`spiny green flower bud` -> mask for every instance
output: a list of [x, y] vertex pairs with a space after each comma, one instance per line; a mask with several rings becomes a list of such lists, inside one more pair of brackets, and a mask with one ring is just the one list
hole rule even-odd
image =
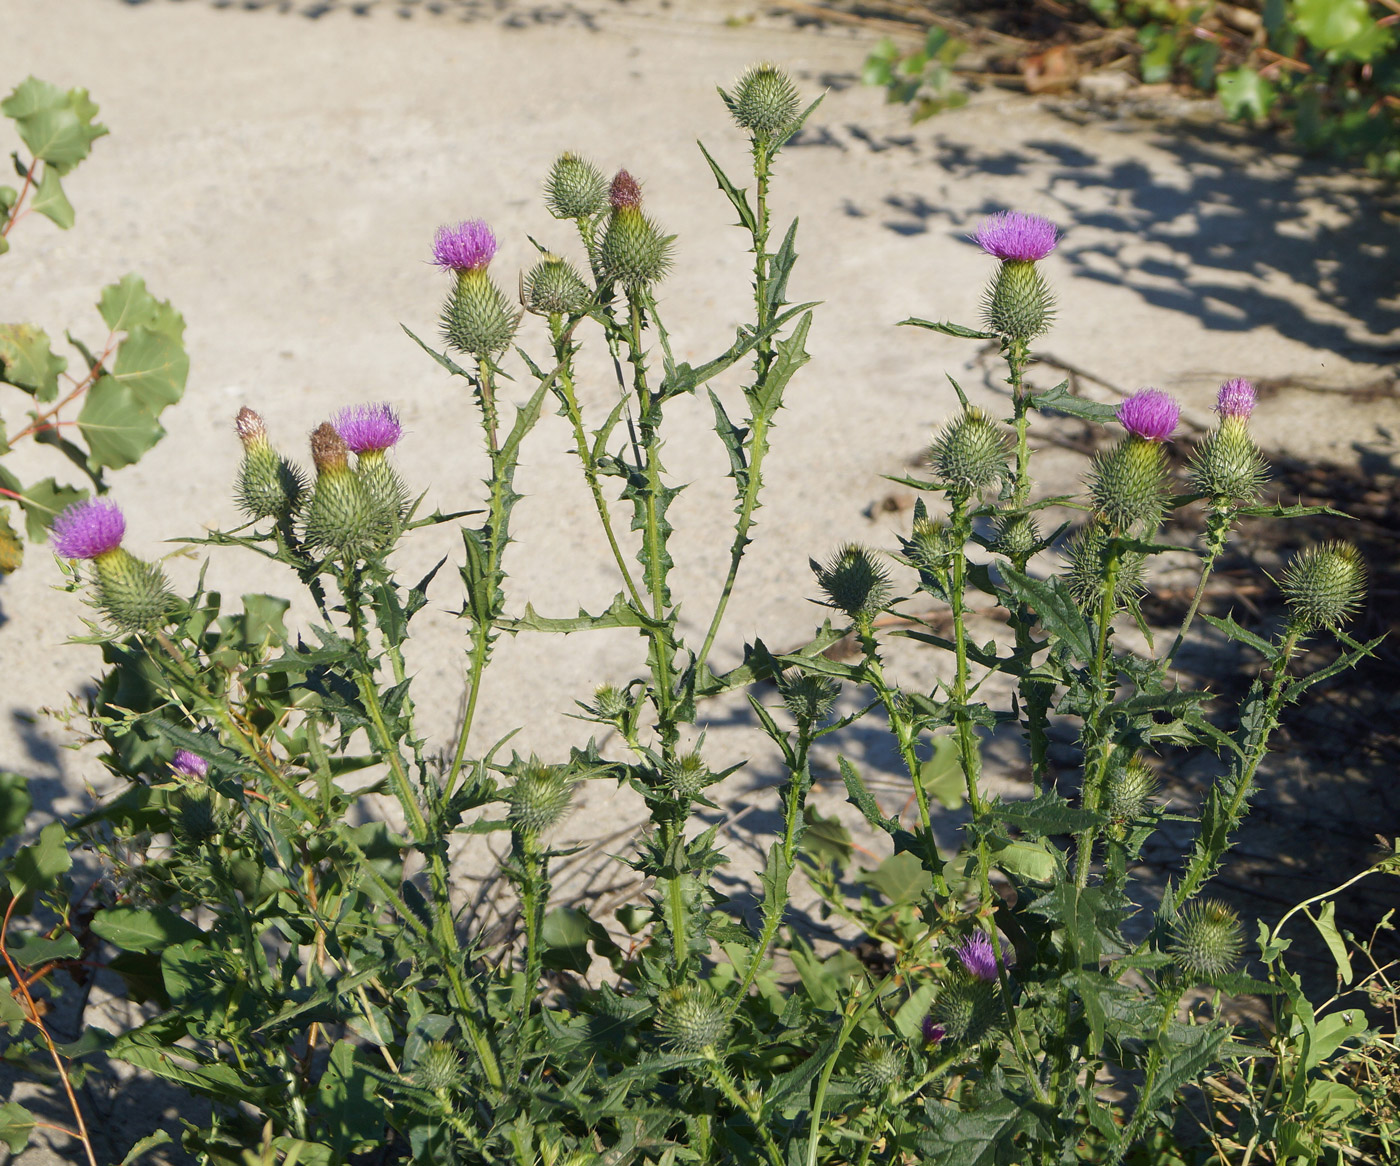
[[1228, 973], [1235, 968], [1243, 950], [1242, 929], [1235, 912], [1219, 901], [1209, 900], [1189, 905], [1175, 922], [1170, 951], [1179, 968], [1189, 976], [1198, 979], [1208, 979]]
[[596, 689], [594, 695], [594, 704], [591, 710], [602, 720], [611, 721], [619, 720], [630, 711], [631, 705], [626, 692], [612, 685], [603, 685]]
[[600, 253], [602, 269], [608, 278], [627, 288], [640, 288], [662, 279], [671, 267], [674, 236], [664, 236], [655, 222], [648, 218], [636, 207], [624, 205], [612, 212], [602, 241]]
[[824, 722], [830, 715], [840, 691], [840, 683], [834, 678], [819, 674], [790, 670], [778, 677], [778, 688], [788, 712], [800, 725], [813, 726]]
[[1041, 538], [1039, 527], [1034, 515], [1025, 512], [999, 516], [994, 520], [995, 538], [992, 545], [992, 550], [1013, 560], [1028, 558], [1040, 546]]
[[167, 581], [160, 566], [136, 558], [122, 547], [93, 558], [97, 579], [97, 595], [98, 607], [113, 627], [122, 632], [148, 631], [162, 623], [173, 605]]
[[961, 973], [946, 983], [935, 1001], [931, 1014], [935, 1022], [944, 1029], [947, 1039], [973, 1044], [979, 1043], [988, 1036], [996, 1022], [998, 1011], [996, 1000], [997, 982], [984, 980]]
[[1006, 434], [977, 408], [969, 406], [948, 423], [932, 444], [929, 457], [940, 480], [953, 489], [978, 492], [999, 482], [1006, 473], [1008, 452]]
[[302, 474], [273, 448], [268, 440], [263, 419], [252, 409], [243, 406], [236, 417], [235, 428], [245, 451], [236, 482], [236, 499], [241, 509], [255, 520], [267, 517], [284, 518], [295, 510], [306, 489], [306, 484]]
[[663, 777], [675, 792], [683, 798], [693, 798], [712, 782], [713, 775], [698, 751], [674, 758], [664, 766]]
[[1047, 332], [1055, 317], [1055, 303], [1053, 294], [1032, 260], [1009, 259], [1002, 262], [985, 293], [983, 303], [983, 318], [988, 330], [1006, 339], [1026, 343]]
[[411, 1071], [410, 1078], [415, 1085], [435, 1094], [455, 1092], [460, 1087], [464, 1079], [460, 1057], [455, 1049], [446, 1041], [433, 1041], [423, 1052]]
[[1305, 632], [1322, 627], [1335, 630], [1348, 621], [1360, 608], [1365, 597], [1366, 569], [1355, 546], [1338, 541], [1302, 550], [1289, 564], [1280, 585], [1290, 609], [1294, 625]]
[[903, 1061], [900, 1051], [872, 1038], [863, 1044], [856, 1054], [856, 1078], [859, 1086], [865, 1093], [880, 1093], [898, 1083], [902, 1073]]
[[348, 458], [349, 450], [333, 425], [326, 421], [311, 434], [311, 447], [317, 478], [303, 517], [303, 537], [305, 542], [347, 562], [366, 557], [374, 552], [383, 534], [381, 521], [360, 480], [350, 468]]
[[599, 169], [584, 159], [567, 151], [555, 161], [545, 184], [546, 205], [553, 216], [560, 219], [586, 218], [599, 213], [607, 208], [607, 180]]
[[773, 139], [794, 124], [800, 111], [801, 101], [795, 85], [788, 75], [769, 63], [760, 63], [749, 68], [737, 83], [732, 94], [720, 92], [737, 124], [758, 139]]
[[1198, 492], [1221, 504], [1248, 504], [1254, 501], [1268, 474], [1267, 464], [1250, 434], [1246, 422], [1236, 417], [1226, 416], [1218, 429], [1208, 435], [1198, 448], [1189, 467], [1190, 482]]
[[532, 761], [516, 779], [508, 794], [510, 804], [509, 819], [515, 827], [525, 833], [541, 833], [556, 824], [566, 814], [574, 792], [563, 771], [557, 767], [544, 765]]
[[960, 550], [953, 540], [951, 529], [946, 523], [929, 517], [923, 503], [921, 499], [917, 503], [909, 539], [901, 538], [902, 558], [917, 570], [937, 575], [947, 569], [952, 556]]
[[182, 837], [199, 845], [217, 836], [223, 824], [212, 797], [206, 792], [191, 793], [185, 792], [178, 799], [177, 830]]
[[569, 263], [558, 256], [547, 254], [525, 276], [522, 298], [528, 310], [538, 315], [567, 315], [580, 314], [586, 311], [592, 297], [589, 287]]
[[520, 313], [514, 310], [504, 294], [495, 284], [484, 266], [458, 270], [456, 281], [444, 305], [441, 315], [442, 333], [449, 344], [460, 352], [479, 357], [494, 356], [507, 348], [519, 325]]
[[1160, 524], [1165, 503], [1167, 464], [1165, 451], [1161, 443], [1129, 435], [1114, 447], [1096, 456], [1092, 464], [1089, 481], [1091, 500], [1113, 526], [1125, 531], [1137, 528], [1153, 531]]
[[[1104, 522], [1096, 519], [1087, 524], [1070, 542], [1070, 566], [1068, 572], [1070, 586], [1075, 598], [1084, 609], [1097, 610], [1101, 602], [1108, 566], [1108, 551], [1111, 534]], [[1120, 553], [1111, 602], [1116, 610], [1134, 601], [1143, 591], [1142, 579], [1145, 556], [1139, 552]]]
[[1157, 788], [1157, 779], [1154, 773], [1141, 759], [1134, 757], [1123, 767], [1111, 772], [1107, 787], [1104, 810], [1112, 820], [1122, 823], [1134, 820], [1140, 816]]
[[383, 549], [393, 544], [401, 533], [408, 506], [408, 490], [382, 451], [358, 454], [356, 472], [372, 509], [372, 519], [376, 529], [375, 542], [376, 549]]
[[658, 1003], [656, 1027], [671, 1048], [679, 1053], [696, 1053], [721, 1043], [728, 1034], [729, 1022], [726, 1009], [707, 987], [692, 983], [675, 988], [664, 995]]
[[871, 552], [865, 548], [854, 544], [847, 544], [841, 548], [825, 566], [811, 562], [818, 584], [828, 597], [829, 604], [858, 621], [868, 621], [885, 608], [890, 596], [891, 588], [887, 573], [875, 560]]

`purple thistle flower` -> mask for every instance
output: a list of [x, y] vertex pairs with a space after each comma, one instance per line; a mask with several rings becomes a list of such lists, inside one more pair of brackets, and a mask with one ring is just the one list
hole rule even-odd
[[995, 954], [990, 941], [985, 934], [979, 932], [970, 937], [954, 950], [965, 970], [978, 979], [989, 982], [998, 979], [998, 966]]
[[381, 452], [394, 446], [402, 435], [402, 426], [394, 409], [387, 402], [346, 407], [335, 414], [333, 424], [347, 447], [357, 454]]
[[1250, 417], [1256, 403], [1256, 391], [1251, 382], [1242, 378], [1235, 378], [1224, 383], [1218, 393], [1216, 411], [1223, 418], [1234, 418], [1247, 421]]
[[927, 1015], [922, 1021], [922, 1034], [926, 1044], [939, 1044], [946, 1036], [946, 1030], [944, 1026], [934, 1022], [932, 1015]]
[[1163, 442], [1170, 438], [1176, 427], [1180, 416], [1180, 407], [1169, 394], [1154, 388], [1144, 388], [1121, 402], [1116, 411], [1117, 418], [1128, 432], [1141, 439], [1154, 442]]
[[1058, 241], [1058, 229], [1051, 221], [1040, 216], [1013, 211], [994, 214], [983, 220], [972, 238], [990, 255], [1002, 261], [1036, 261], [1042, 259], [1054, 249]]
[[92, 499], [69, 506], [55, 520], [52, 527], [54, 549], [60, 556], [71, 559], [93, 559], [119, 548], [125, 532], [125, 518], [116, 503], [99, 499]]
[[445, 270], [458, 272], [484, 269], [496, 254], [497, 242], [493, 232], [484, 220], [469, 220], [453, 225], [440, 226], [435, 234], [433, 262]]
[[209, 767], [208, 760], [189, 750], [180, 749], [175, 752], [171, 764], [172, 769], [177, 773], [187, 776], [203, 778], [207, 775]]

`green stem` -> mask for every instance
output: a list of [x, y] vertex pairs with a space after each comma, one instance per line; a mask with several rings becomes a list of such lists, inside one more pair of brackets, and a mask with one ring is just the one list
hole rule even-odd
[[808, 1140], [807, 1166], [816, 1166], [821, 1132], [821, 1115], [827, 1090], [842, 1048], [873, 1002], [878, 999], [880, 993], [889, 980], [888, 976], [874, 988], [866, 1001], [860, 1003], [860, 983], [856, 986], [846, 1008], [843, 1022], [834, 1047], [828, 1057], [819, 1079], [812, 1106]]
[[[544, 901], [547, 891], [547, 856], [541, 852], [538, 835], [531, 831], [517, 831], [512, 839], [523, 873], [521, 888], [521, 900], [526, 949], [526, 962], [524, 983], [515, 1003], [523, 1018], [528, 1015], [529, 1007], [542, 974], [542, 924]], [[520, 1041], [520, 1051], [523, 1055], [524, 1044]]]
[[739, 1090], [733, 1081], [719, 1056], [713, 1048], [708, 1046], [702, 1051], [712, 1076], [722, 1093], [735, 1107], [747, 1116], [764, 1145], [764, 1149], [772, 1166], [785, 1166], [785, 1160], [762, 1115], [761, 1107], [750, 1102]]
[[[1101, 799], [1103, 782], [1111, 750], [1108, 729], [1108, 712], [1112, 702], [1111, 684], [1107, 674], [1108, 644], [1115, 607], [1120, 558], [1116, 551], [1110, 551], [1103, 581], [1098, 622], [1096, 651], [1091, 671], [1091, 710], [1085, 726], [1085, 756], [1081, 804], [1086, 810], [1097, 811]], [[1097, 831], [1096, 827], [1090, 826], [1081, 831], [1077, 839], [1076, 886], [1085, 887], [1087, 883]]]
[[1199, 609], [1214, 567], [1225, 548], [1232, 516], [1227, 509], [1213, 508], [1207, 523], [1207, 549], [1197, 586], [1174, 641], [1162, 662], [1161, 669], [1165, 673], [1170, 667], [1182, 645]]
[[965, 597], [966, 575], [966, 557], [962, 550], [971, 534], [967, 511], [967, 496], [953, 496], [951, 518], [953, 541], [959, 549], [953, 556], [951, 573], [950, 602], [955, 638], [955, 676], [953, 688], [955, 731], [969, 804], [974, 822], [978, 821], [985, 808], [979, 790], [980, 750], [973, 725], [966, 709], [969, 684], [969, 668], [967, 646]]

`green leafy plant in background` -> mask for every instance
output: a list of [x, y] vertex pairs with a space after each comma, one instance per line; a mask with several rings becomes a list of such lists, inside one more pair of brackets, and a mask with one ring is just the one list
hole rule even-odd
[[[966, 401], [933, 442], [910, 529], [892, 554], [847, 544], [812, 566], [828, 617], [793, 651], [753, 641], [731, 669], [711, 665], [760, 506], [768, 444], [818, 307], [789, 301], [798, 223], [776, 229], [770, 202], [779, 152], [811, 112], [784, 73], [760, 65], [721, 95], [749, 142], [751, 189], [701, 150], [752, 256], [752, 299], [731, 341], [699, 366], [676, 360], [655, 290], [674, 270], [674, 245], [625, 169], [610, 180], [577, 155], [561, 155], [544, 183], [556, 236], [518, 285], [547, 356], [516, 342], [522, 316], [491, 275], [496, 239], [479, 219], [442, 228], [433, 250], [449, 281], [439, 345], [409, 334], [473, 404], [490, 473], [467, 511], [425, 514], [391, 456], [402, 430], [388, 405], [349, 406], [312, 433], [309, 475], [276, 448], [264, 418], [244, 408], [234, 425], [245, 452], [234, 491], [244, 522], [185, 541], [255, 555], [303, 588], [309, 624], [289, 627], [287, 599], [252, 594], [232, 603], [200, 581], [185, 595], [125, 547], [119, 511], [96, 498], [64, 511], [53, 533], [73, 591], [91, 594], [105, 667], [81, 723], [119, 787], [74, 823], [51, 823], [3, 864], [6, 1059], [63, 1089], [73, 1120], [59, 1127], [97, 1160], [73, 1082], [110, 1057], [211, 1104], [209, 1120], [185, 1120], [180, 1144], [202, 1164], [400, 1161], [528, 1166], [1172, 1163], [1210, 1160], [1175, 1120], [1184, 1098], [1231, 1122], [1252, 1161], [1317, 1160], [1312, 1147], [1387, 1151], [1384, 1050], [1395, 1046], [1393, 994], [1382, 966], [1343, 987], [1390, 1008], [1390, 1030], [1369, 1028], [1358, 1008], [1312, 1008], [1285, 962], [1285, 926], [1305, 913], [1342, 964], [1362, 951], [1335, 928], [1336, 896], [1357, 879], [1400, 871], [1400, 850], [1258, 934], [1259, 977], [1245, 970], [1245, 923], [1206, 893], [1245, 815], [1271, 736], [1288, 705], [1376, 649], [1345, 630], [1364, 599], [1364, 567], [1345, 544], [1305, 550], [1280, 577], [1290, 614], [1277, 629], [1198, 617], [1264, 663], [1239, 708], [1208, 712], [1213, 696], [1177, 687], [1171, 662], [1195, 624], [1206, 582], [1238, 523], [1311, 512], [1260, 501], [1265, 465], [1247, 430], [1254, 389], [1238, 380], [1221, 388], [1220, 416], [1178, 492], [1164, 452], [1179, 410], [1153, 389], [1113, 409], [1025, 379], [1056, 304], [1038, 263], [1057, 243], [1054, 226], [1028, 215], [995, 216], [977, 236], [998, 264], [977, 327], [913, 319], [905, 323], [1001, 347], [1012, 415], [999, 421]], [[526, 533], [514, 477], [546, 403], [564, 419], [618, 591], [604, 608], [572, 614], [563, 580], [544, 613], [511, 597], [508, 548]], [[600, 735], [543, 759], [481, 738], [475, 715], [500, 636], [622, 635], [636, 644], [634, 664], [577, 703]], [[705, 701], [740, 692], [770, 742], [780, 813], [748, 911], [719, 891], [724, 777], [705, 752]], [[732, 482], [734, 519], [711, 587], [681, 595], [669, 519], [679, 488], [661, 458], [679, 399], [704, 390]], [[425, 740], [405, 651], [419, 611], [442, 601], [445, 558], [418, 580], [396, 571], [395, 548], [422, 527], [457, 522], [466, 683], [461, 724], [446, 742]], [[599, 780], [635, 790], [650, 821], [606, 863], [634, 881], [635, 893], [609, 906], [588, 890], [562, 901], [553, 884], [576, 845], [565, 825], [581, 785]], [[1157, 645], [1140, 617], [1151, 557], [1175, 550], [1158, 529], [1197, 504], [1206, 511], [1197, 596], [1173, 640]], [[1034, 419], [1054, 412], [1125, 431], [1091, 466], [1082, 496], [1039, 497], [1032, 471]], [[137, 1025], [56, 1043], [35, 994], [97, 974], [143, 1008]], [[1187, 745], [1214, 755], [1217, 777], [1198, 815], [1170, 813], [1154, 799], [1155, 772]], [[842, 747], [854, 724], [887, 736], [908, 786], [891, 814]], [[1133, 905], [1142, 848], [1169, 823], [1193, 834], [1177, 875], [1153, 909]], [[816, 743], [834, 747], [847, 797], [871, 828], [878, 854], [811, 804]], [[981, 773], [984, 740], [994, 730], [1024, 736], [1032, 786], [1021, 800], [991, 795]], [[486, 834], [500, 839], [500, 899], [491, 915], [453, 868], [462, 846]], [[1279, 1000], [1274, 1032], [1241, 1032], [1199, 1004], [1199, 992]], [[834, 949], [819, 950], [791, 903], [802, 874], [843, 929]], [[932, 689], [901, 682], [887, 650], [893, 635], [948, 661]], [[29, 807], [22, 780], [0, 779], [0, 826], [20, 831]], [[37, 1120], [14, 1100], [0, 1108], [0, 1139], [22, 1149]], [[583, 382], [587, 342], [611, 356], [607, 393]], [[1331, 663], [1306, 671], [1307, 646], [1326, 636], [1342, 646]], [[1005, 630], [979, 642], [976, 607], [1006, 612]], [[1075, 740], [1075, 763], [1051, 765], [1051, 730]], [[1072, 537], [1039, 525], [1064, 509], [1084, 515]], [[167, 1138], [154, 1131], [126, 1154], [131, 1163]], [[100, 877], [69, 875], [79, 848]]]
[[[1228, 117], [1287, 131], [1301, 149], [1364, 164], [1370, 171], [1391, 177], [1400, 176], [1400, 54], [1395, 53], [1400, 12], [1385, 0], [1247, 0], [1243, 3], [1219, 3], [1214, 0], [1084, 0], [1065, 15], [1066, 27], [1073, 27], [1070, 14], [1112, 27], [1136, 29], [1130, 48], [1136, 74], [1146, 83], [1175, 82], [1218, 97]], [[867, 56], [864, 80], [887, 88], [890, 100], [913, 104], [915, 120], [960, 103], [951, 43], [940, 30], [932, 29], [928, 45], [906, 53], [886, 39]]]
[[[108, 488], [103, 471], [133, 464], [164, 436], [159, 415], [183, 395], [189, 365], [183, 342], [184, 321], [171, 305], [152, 296], [139, 276], [129, 275], [102, 290], [96, 309], [108, 331], [100, 345], [91, 346], [69, 334], [66, 338], [82, 362], [72, 374], [69, 359], [55, 353], [50, 336], [34, 323], [0, 323], [0, 382], [23, 396], [24, 419], [0, 417], [0, 458], [27, 439], [51, 447], [78, 468], [86, 485], [74, 486], [51, 476], [26, 485], [8, 468], [0, 464], [0, 572], [12, 572], [22, 563], [24, 540], [11, 520], [17, 505], [28, 541], [42, 541], [57, 514], [73, 503]], [[30, 76], [0, 103], [0, 112], [10, 119], [29, 156], [11, 154], [21, 186], [0, 185], [0, 256], [9, 250], [13, 231], [29, 214], [43, 215], [65, 231], [74, 225], [75, 214], [61, 181], [89, 155], [93, 142], [109, 131], [95, 120], [98, 110], [84, 89], [66, 90]]]

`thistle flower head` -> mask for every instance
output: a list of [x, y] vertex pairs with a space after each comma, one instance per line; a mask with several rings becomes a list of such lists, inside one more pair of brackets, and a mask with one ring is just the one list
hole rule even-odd
[[1234, 378], [1223, 383], [1217, 395], [1216, 412], [1223, 418], [1234, 418], [1244, 421], [1249, 420], [1256, 403], [1256, 391], [1251, 382], [1242, 378]]
[[985, 934], [977, 932], [966, 940], [955, 949], [955, 953], [963, 966], [969, 974], [981, 981], [990, 982], [998, 979], [998, 964], [991, 942]]
[[1123, 400], [1117, 408], [1116, 413], [1118, 420], [1129, 433], [1146, 441], [1163, 442], [1170, 438], [1178, 423], [1180, 415], [1180, 406], [1169, 394], [1154, 388], [1144, 388]]
[[410, 1079], [421, 1088], [433, 1093], [455, 1091], [462, 1083], [464, 1075], [459, 1055], [450, 1043], [443, 1041], [434, 1041], [425, 1048], [411, 1071]]
[[623, 169], [618, 171], [612, 181], [607, 200], [614, 210], [629, 209], [641, 209], [641, 191], [639, 183], [627, 170]]
[[590, 288], [570, 264], [556, 255], [546, 254], [525, 277], [522, 292], [522, 300], [530, 311], [544, 315], [581, 313], [586, 310], [592, 295]]
[[1111, 774], [1103, 807], [1110, 818], [1116, 822], [1129, 822], [1140, 816], [1158, 787], [1155, 774], [1140, 758], [1134, 757], [1122, 768]]
[[749, 68], [736, 84], [732, 95], [724, 94], [725, 100], [737, 124], [757, 137], [771, 138], [792, 126], [800, 112], [801, 101], [797, 89], [790, 77], [772, 64], [760, 63]]
[[857, 620], [869, 620], [881, 611], [889, 600], [891, 588], [888, 575], [869, 550], [858, 545], [848, 544], [840, 549], [825, 566], [812, 563], [818, 584], [828, 597], [829, 604]]
[[532, 761], [516, 779], [508, 794], [510, 804], [509, 818], [518, 829], [526, 833], [538, 833], [548, 829], [559, 821], [569, 809], [573, 792], [562, 769]]
[[186, 776], [203, 778], [208, 775], [209, 763], [205, 758], [187, 749], [180, 749], [175, 752], [171, 762], [171, 768], [176, 773]]
[[345, 445], [356, 454], [381, 452], [394, 446], [402, 436], [402, 427], [396, 411], [387, 402], [344, 407], [333, 417], [333, 425]]
[[983, 220], [973, 237], [986, 253], [1002, 261], [1034, 262], [1044, 258], [1056, 247], [1059, 237], [1057, 227], [1049, 220], [1037, 215], [1013, 211], [995, 213]]
[[311, 433], [310, 444], [313, 461], [318, 475], [348, 469], [348, 458], [349, 448], [335, 426], [329, 422], [324, 422]]
[[125, 532], [125, 519], [116, 503], [101, 499], [92, 499], [71, 505], [56, 518], [52, 527], [54, 552], [65, 558], [92, 560], [115, 550], [119, 547]]
[[921, 1027], [922, 1035], [926, 1045], [935, 1045], [944, 1040], [947, 1035], [946, 1029], [943, 1025], [936, 1022], [932, 1014], [924, 1016]]
[[940, 479], [950, 487], [963, 491], [979, 491], [997, 483], [1005, 475], [1008, 452], [1005, 432], [974, 406], [963, 411], [946, 425], [931, 445], [930, 458]]
[[856, 1075], [858, 1086], [866, 1093], [881, 1092], [898, 1082], [903, 1070], [903, 1059], [899, 1049], [891, 1047], [876, 1038], [871, 1038], [864, 1043], [856, 1053]]
[[934, 1004], [932, 1018], [935, 1028], [942, 1029], [945, 1036], [955, 1041], [978, 1044], [990, 1034], [996, 1022], [999, 1010], [996, 1000], [996, 986], [993, 982], [968, 975], [960, 975], [944, 985]]
[[778, 679], [779, 692], [789, 713], [801, 724], [811, 726], [823, 722], [830, 715], [840, 691], [840, 682], [834, 678], [815, 673], [806, 673], [794, 669], [781, 674]]
[[1209, 900], [1189, 905], [1174, 925], [1171, 953], [1183, 972], [1200, 979], [1208, 979], [1228, 973], [1234, 969], [1243, 951], [1242, 930], [1236, 913], [1220, 901]]
[[1356, 548], [1348, 543], [1332, 542], [1303, 550], [1291, 561], [1280, 583], [1296, 624], [1305, 631], [1323, 627], [1335, 630], [1350, 619], [1362, 605], [1367, 580], [1365, 566]]
[[246, 449], [261, 447], [267, 443], [267, 432], [263, 418], [255, 410], [243, 405], [236, 416], [235, 421], [236, 433]]
[[670, 1047], [679, 1053], [697, 1053], [722, 1042], [729, 1030], [728, 1012], [708, 987], [692, 983], [673, 989], [663, 996], [658, 1005], [656, 1026]]
[[694, 798], [713, 782], [713, 775], [699, 751], [693, 751], [673, 759], [664, 765], [663, 776], [674, 791], [683, 798]]
[[486, 222], [478, 219], [439, 227], [434, 238], [433, 262], [443, 269], [458, 272], [484, 269], [495, 256], [498, 244], [493, 232]]
[[545, 183], [546, 206], [556, 218], [565, 219], [584, 218], [598, 213], [606, 207], [608, 184], [602, 173], [588, 161], [567, 151], [556, 160]]

